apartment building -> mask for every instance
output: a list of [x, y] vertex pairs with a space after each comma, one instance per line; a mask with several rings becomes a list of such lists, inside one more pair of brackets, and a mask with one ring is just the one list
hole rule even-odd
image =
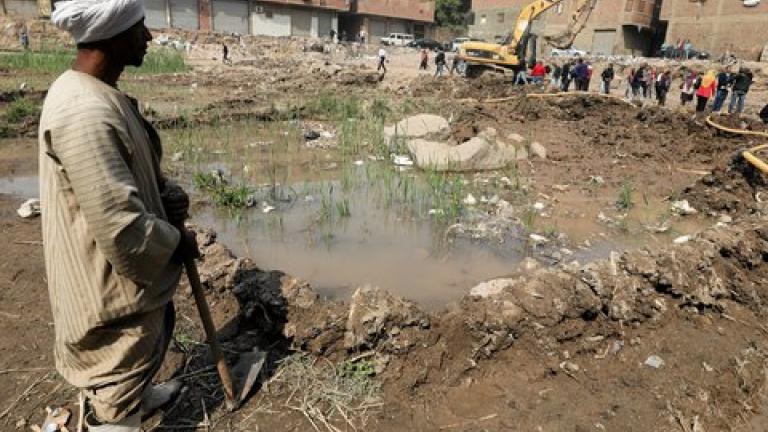
[[[662, 0], [598, 0], [586, 26], [579, 34], [574, 43], [574, 47], [586, 51], [608, 55], [615, 54], [623, 54], [646, 55], [652, 53], [654, 43], [659, 39], [656, 23]], [[530, 4], [532, 0], [474, 0], [472, 7], [474, 18], [474, 24], [470, 26], [470, 35], [488, 40], [498, 40], [511, 30], [518, 13], [523, 6]], [[540, 36], [558, 34], [566, 30], [576, 6], [576, 0], [566, 0], [547, 11], [536, 20], [531, 31]], [[539, 48], [540, 52], [546, 49], [540, 43]]]
[[[512, 31], [516, 20], [523, 6], [530, 4], [533, 0], [472, 0], [473, 21], [469, 26], [469, 36], [491, 42], [502, 42]], [[532, 31], [537, 34], [541, 34], [545, 27], [545, 20], [541, 19], [534, 22]], [[563, 9], [560, 5], [557, 9]]]
[[[369, 42], [376, 43], [390, 32], [412, 33], [422, 37], [431, 34], [435, 11], [435, 0], [145, 0], [147, 25], [154, 29], [171, 28], [252, 35], [317, 37], [328, 37], [332, 31], [346, 34], [351, 41], [363, 30]], [[24, 18], [43, 16], [50, 13], [50, 0], [0, 0], [0, 4], [5, 4], [5, 13]]]
[[673, 44], [689, 39], [696, 49], [704, 50], [715, 56], [729, 51], [742, 58], [758, 60], [763, 49], [768, 43], [768, 2], [764, 1], [756, 4], [739, 0], [709, 0], [705, 2], [692, 2], [688, 0], [663, 0], [660, 16], [661, 24], [666, 30], [666, 43]]

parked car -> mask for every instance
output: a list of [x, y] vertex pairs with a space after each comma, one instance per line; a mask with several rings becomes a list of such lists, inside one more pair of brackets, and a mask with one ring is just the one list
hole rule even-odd
[[391, 46], [406, 46], [410, 43], [414, 41], [414, 36], [410, 34], [398, 33], [390, 33], [389, 36], [385, 37], [381, 39], [381, 44]]
[[431, 50], [436, 50], [440, 48], [443, 48], [443, 44], [434, 40], [430, 39], [417, 39], [407, 44], [407, 46], [413, 48], [418, 48], [420, 49], [425, 48]]
[[470, 41], [470, 38], [466, 37], [459, 37], [454, 39], [451, 43], [451, 46], [450, 51], [456, 52], [458, 51], [461, 44], [465, 42]]
[[576, 49], [575, 48], [561, 49], [553, 48], [550, 53], [550, 57], [580, 57], [585, 56], [589, 53], [587, 51]]

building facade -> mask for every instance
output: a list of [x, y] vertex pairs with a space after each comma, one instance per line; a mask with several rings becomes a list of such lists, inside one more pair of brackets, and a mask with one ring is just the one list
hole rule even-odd
[[758, 60], [764, 48], [768, 43], [768, 2], [764, 1], [748, 7], [743, 1], [729, 0], [712, 0], [694, 3], [688, 0], [663, 0], [660, 17], [661, 24], [666, 27], [665, 43], [673, 45], [682, 41], [689, 40], [696, 49], [707, 51], [715, 57], [730, 51], [743, 59]]
[[[146, 14], [145, 21], [148, 27], [155, 29], [174, 28], [246, 35], [291, 36], [320, 38], [329, 37], [332, 31], [346, 35], [348, 40], [353, 40], [364, 31], [368, 41], [378, 43], [379, 39], [393, 32], [415, 34], [422, 37], [430, 34], [434, 22], [435, 0], [145, 0]], [[0, 12], [24, 18], [50, 15], [50, 0], [0, 0], [6, 10]], [[46, 13], [38, 2], [48, 6]]]
[[[652, 54], [654, 45], [659, 39], [657, 22], [662, 0], [597, 0], [586, 26], [577, 36], [573, 44], [574, 48], [597, 54], [609, 55], [618, 54], [647, 55]], [[470, 26], [470, 36], [483, 38], [487, 40], [498, 39], [501, 32], [509, 32], [520, 9], [533, 0], [474, 0], [473, 5], [474, 25]], [[559, 34], [566, 30], [576, 7], [576, 0], [566, 0], [542, 14], [535, 22], [531, 31], [539, 36]], [[539, 41], [539, 52], [546, 54], [548, 49]]]

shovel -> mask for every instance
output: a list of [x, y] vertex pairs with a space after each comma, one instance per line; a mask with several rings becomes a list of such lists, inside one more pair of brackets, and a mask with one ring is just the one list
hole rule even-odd
[[[266, 353], [255, 348], [253, 351], [241, 354], [238, 362], [232, 369], [231, 373], [216, 335], [216, 331], [200, 279], [197, 267], [192, 254], [184, 253], [184, 264], [187, 275], [211, 350], [212, 356], [219, 374], [225, 396], [225, 405], [227, 410], [231, 412], [236, 410], [247, 397], [255, 384], [261, 369], [266, 359]], [[177, 226], [181, 233], [185, 233], [185, 228]], [[233, 376], [238, 382], [237, 387], [233, 381]], [[236, 387], [239, 392], [235, 392]]]

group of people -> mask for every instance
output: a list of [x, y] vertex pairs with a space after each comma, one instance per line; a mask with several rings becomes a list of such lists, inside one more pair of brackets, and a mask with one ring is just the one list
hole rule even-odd
[[680, 87], [682, 91], [680, 100], [683, 105], [692, 101], [695, 95], [697, 101], [696, 106], [696, 111], [701, 112], [705, 111], [710, 100], [713, 100], [712, 111], [719, 113], [723, 108], [726, 100], [730, 94], [728, 109], [729, 114], [739, 114], [743, 112], [746, 98], [754, 81], [753, 74], [748, 68], [741, 67], [736, 73], [730, 73], [727, 69], [723, 69], [718, 72], [710, 70], [705, 74], [694, 71], [686, 72]]
[[[745, 100], [753, 82], [753, 73], [747, 68], [742, 67], [735, 73], [730, 73], [727, 67], [718, 72], [711, 70], [704, 74], [694, 71], [684, 71], [679, 87], [681, 91], [681, 104], [684, 105], [696, 99], [696, 112], [702, 112], [706, 110], [711, 99], [711, 111], [720, 113], [730, 95], [727, 112], [739, 114], [744, 111]], [[549, 74], [551, 87], [567, 93], [573, 84], [576, 91], [589, 91], [594, 71], [591, 63], [580, 58], [560, 64], [555, 62], [550, 66], [538, 61], [531, 68], [519, 71], [515, 80], [515, 84], [541, 84]], [[638, 67], [627, 68], [625, 97], [630, 100], [655, 98], [660, 106], [666, 105], [667, 97], [672, 85], [673, 77], [672, 71], [668, 69], [658, 69], [647, 64], [643, 64]], [[609, 94], [617, 74], [613, 64], [608, 64], [600, 74], [600, 93]]]
[[[437, 78], [443, 76], [448, 68], [447, 63], [447, 57], [445, 51], [442, 49], [438, 49], [434, 58], [435, 70], [434, 77]], [[429, 50], [423, 48], [420, 53], [420, 59], [419, 70], [427, 71], [429, 68], [430, 59]], [[452, 62], [449, 72], [452, 75], [457, 72], [459, 59], [458, 56], [454, 56]]]

